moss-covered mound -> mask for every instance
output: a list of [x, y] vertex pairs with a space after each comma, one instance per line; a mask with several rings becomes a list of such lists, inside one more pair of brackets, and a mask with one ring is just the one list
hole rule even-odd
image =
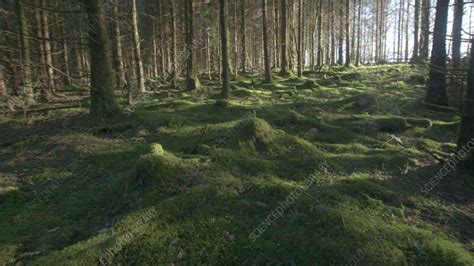
[[236, 140], [241, 141], [249, 142], [253, 144], [257, 150], [266, 150], [278, 134], [266, 121], [258, 118], [249, 118], [243, 120], [235, 126], [233, 130], [236, 132]]
[[152, 144], [151, 153], [141, 156], [136, 163], [135, 172], [136, 180], [140, 185], [151, 186], [149, 185], [156, 186], [159, 191], [172, 193], [173, 192], [181, 190], [192, 183], [198, 168], [198, 161], [193, 159], [182, 159], [169, 152], [165, 151], [160, 144]]

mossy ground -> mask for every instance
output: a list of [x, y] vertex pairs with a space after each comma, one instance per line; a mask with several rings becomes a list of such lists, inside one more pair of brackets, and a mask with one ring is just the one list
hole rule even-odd
[[[92, 265], [108, 254], [115, 264], [158, 265], [177, 263], [226, 265], [231, 264], [338, 265], [356, 261], [362, 265], [474, 265], [473, 190], [465, 183], [469, 178], [447, 177], [427, 196], [419, 190], [440, 168], [439, 158], [445, 158], [455, 150], [458, 115], [425, 110], [420, 101], [424, 94], [424, 72], [412, 66], [392, 65], [386, 66], [325, 70], [323, 74], [307, 74], [307, 78], [275, 77], [273, 84], [262, 84], [259, 77], [246, 76], [234, 81], [232, 98], [226, 101], [218, 100], [219, 84], [204, 81], [206, 92], [151, 97], [137, 104], [130, 114], [106, 121], [88, 121], [81, 109], [22, 119], [2, 118], [0, 130], [0, 264], [19, 262], [23, 263]], [[304, 183], [322, 164], [327, 171], [318, 173], [316, 182], [291, 204], [286, 211], [253, 242], [249, 236], [279, 204]], [[149, 209], [154, 209], [153, 215], [135, 231], [138, 218]]]

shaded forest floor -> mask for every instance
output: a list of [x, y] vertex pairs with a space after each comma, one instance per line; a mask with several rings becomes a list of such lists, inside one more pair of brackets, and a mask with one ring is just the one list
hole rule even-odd
[[122, 116], [105, 121], [88, 121], [84, 109], [60, 111], [27, 119], [0, 118], [0, 264], [33, 261], [48, 265], [65, 264], [88, 265], [107, 260], [123, 264], [257, 264], [314, 265], [358, 263], [363, 264], [474, 265], [474, 190], [468, 184], [472, 179], [452, 173], [426, 195], [421, 190], [442, 166], [442, 162], [454, 151], [459, 115], [426, 110], [420, 100], [424, 94], [424, 72], [412, 66], [392, 65], [354, 69], [341, 69], [315, 75], [308, 73], [303, 80], [295, 77], [276, 78], [273, 84], [263, 84], [249, 76], [232, 82], [233, 96], [229, 101], [217, 100], [219, 83], [204, 81], [205, 91], [197, 93], [172, 92], [159, 94], [140, 101]]

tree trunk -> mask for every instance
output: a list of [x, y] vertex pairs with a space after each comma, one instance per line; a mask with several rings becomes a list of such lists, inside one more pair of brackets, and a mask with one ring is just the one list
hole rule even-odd
[[224, 98], [230, 98], [230, 70], [229, 55], [228, 40], [228, 36], [226, 18], [225, 9], [226, 11], [226, 0], [219, 0], [219, 13], [220, 31], [221, 39], [222, 61], [222, 87], [221, 96]]
[[194, 46], [195, 39], [194, 38], [194, 0], [185, 0], [185, 10], [186, 38], [186, 48], [187, 52], [186, 57], [187, 55], [186, 66], [186, 89], [190, 91], [199, 90], [200, 88], [200, 83], [196, 73]]
[[322, 8], [322, 4], [323, 0], [318, 0], [318, 15], [317, 38], [318, 38], [317, 43], [318, 47], [317, 48], [318, 53], [317, 58], [317, 66], [320, 67], [323, 65], [323, 57], [322, 36], [322, 19], [323, 15]]
[[116, 89], [120, 89], [124, 88], [126, 82], [124, 62], [123, 61], [123, 53], [120, 24], [119, 9], [119, 0], [115, 0], [112, 11], [113, 13], [113, 26], [114, 30], [115, 52], [115, 62], [116, 82], [117, 80]]
[[361, 20], [362, 1], [363, 0], [358, 0], [358, 8], [357, 21], [358, 19], [357, 26], [357, 37], [356, 56], [356, 63], [355, 61], [356, 67], [358, 67], [360, 66], [361, 58], [361, 27], [362, 29]]
[[234, 72], [234, 78], [237, 78], [238, 76], [238, 67], [239, 63], [238, 52], [238, 18], [237, 20], [238, 16], [237, 14], [238, 5], [237, 1], [235, 1], [233, 6], [234, 8], [234, 13], [233, 28], [234, 38], [233, 42], [234, 44], [234, 49], [233, 64], [235, 69]]
[[145, 93], [145, 78], [143, 64], [141, 54], [141, 41], [138, 26], [138, 16], [137, 11], [136, 0], [131, 0], [131, 6], [133, 34], [135, 62], [136, 67], [137, 83], [139, 93]]
[[[465, 97], [462, 115], [459, 131], [458, 140], [458, 149], [460, 150], [466, 147], [473, 148], [469, 145], [473, 145], [474, 139], [474, 56], [470, 57], [470, 64], [468, 72], [467, 92]], [[466, 161], [464, 165], [470, 169], [474, 169], [474, 157], [471, 152], [470, 157]], [[471, 41], [471, 49], [470, 54], [474, 55], [474, 37]]]
[[404, 58], [404, 62], [407, 63], [409, 59], [409, 23], [410, 9], [410, 5], [409, 0], [407, 0], [407, 4], [405, 12], [405, 20], [406, 18], [405, 25], [405, 29], [404, 27], [405, 35], [405, 48], [404, 53], [405, 51]]
[[264, 52], [264, 75], [265, 77], [264, 82], [267, 83], [271, 83], [272, 81], [272, 77], [270, 61], [270, 50], [268, 37], [267, 18], [267, 8], [266, 1], [268, 0], [261, 0], [262, 2], [262, 24]]
[[105, 0], [86, 0], [85, 2], [87, 11], [89, 30], [90, 68], [91, 74], [91, 96], [90, 115], [93, 117], [105, 117], [113, 115], [118, 109], [115, 101], [114, 90], [116, 83], [111, 59], [112, 51], [107, 29], [108, 27], [104, 7]]
[[[459, 68], [460, 64], [461, 56], [462, 26], [463, 22], [464, 4], [464, 0], [456, 0], [455, 3], [454, 14], [453, 18], [452, 39], [452, 60], [453, 68]], [[470, 55], [473, 56], [473, 54]]]
[[448, 17], [449, 0], [437, 0], [435, 24], [433, 39], [433, 48], [431, 56], [431, 62], [430, 67], [429, 80], [427, 85], [428, 89], [425, 102], [442, 106], [448, 106], [448, 100], [446, 78], [446, 37]]
[[281, 3], [280, 10], [280, 41], [281, 47], [280, 54], [281, 58], [280, 60], [281, 66], [280, 75], [284, 76], [288, 74], [288, 70], [287, 51], [287, 0], [280, 0], [280, 5]]
[[419, 56], [421, 60], [425, 61], [428, 59], [429, 53], [429, 40], [430, 18], [430, 0], [422, 0], [422, 15], [421, 28], [420, 45], [420, 49]]
[[28, 22], [24, 7], [22, 0], [16, 0], [16, 4], [17, 12], [19, 23], [20, 37], [21, 49], [22, 61], [21, 59], [22, 72], [23, 88], [20, 92], [24, 94], [25, 105], [28, 106], [34, 103], [34, 97], [32, 83], [31, 58], [30, 48], [29, 31]]
[[297, 75], [298, 77], [302, 77], [303, 73], [302, 58], [303, 36], [303, 27], [302, 29], [303, 20], [302, 16], [303, 10], [303, 5], [302, 0], [298, 0], [298, 31], [297, 52]]
[[245, 13], [246, 5], [246, 0], [241, 0], [241, 22], [240, 26], [241, 36], [241, 70], [244, 75], [247, 71], [246, 66], [247, 55], [246, 46], [246, 15], [245, 17], [246, 11]]
[[344, 61], [344, 39], [345, 33], [344, 29], [345, 25], [344, 21], [344, 6], [342, 2], [342, 0], [339, 4], [339, 29], [338, 48], [338, 65], [343, 65]]
[[280, 47], [279, 26], [279, 1], [281, 0], [273, 0], [273, 21], [274, 29], [273, 33], [274, 39], [274, 63], [273, 67], [277, 68], [280, 64], [279, 59], [280, 59], [279, 50], [280, 52]]
[[418, 62], [419, 58], [419, 32], [420, 24], [419, 26], [420, 20], [420, 12], [421, 0], [415, 0], [415, 7], [414, 13], [415, 11], [414, 18], [414, 39], [413, 52], [411, 62], [414, 63]]
[[[8, 96], [6, 86], [4, 71], [4, 69], [2, 65], [0, 65], [0, 102], [2, 99], [3, 98]], [[1, 115], [1, 111], [0, 113]]]
[[[43, 43], [45, 60], [46, 66], [47, 80], [46, 85], [48, 90], [54, 94], [56, 90], [55, 82], [55, 78], [53, 64], [52, 52], [52, 48], [50, 40], [51, 39], [50, 35], [49, 24], [48, 14], [42, 10], [41, 13], [41, 19], [43, 35], [44, 38]], [[41, 3], [44, 8], [46, 5], [46, 1], [44, 0]]]
[[350, 0], [345, 0], [345, 10], [346, 8], [345, 19], [346, 19], [345, 24], [346, 44], [346, 57], [345, 66], [348, 67], [351, 63], [351, 56], [350, 37]]
[[[163, 11], [163, 1], [157, 1], [158, 9], [158, 13], [159, 17], [158, 22], [159, 22], [158, 29], [159, 33], [158, 34], [154, 34], [153, 39], [156, 44], [156, 38], [158, 35], [159, 39], [159, 44], [160, 64], [160, 69], [162, 77], [166, 77], [166, 69], [165, 64], [166, 66], [165, 45], [165, 41], [163, 31], [164, 33], [164, 27], [163, 16], [164, 18]], [[157, 54], [157, 50], [155, 53]]]
[[171, 35], [172, 33], [171, 40], [171, 82], [172, 88], [176, 88], [177, 86], [177, 65], [176, 56], [177, 52], [176, 37], [176, 28], [175, 9], [175, 5], [174, 1], [171, 1], [170, 6], [170, 13]]

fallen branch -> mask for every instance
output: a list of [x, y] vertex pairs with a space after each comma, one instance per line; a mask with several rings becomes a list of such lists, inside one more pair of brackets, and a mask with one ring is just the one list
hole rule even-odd
[[63, 106], [65, 105], [60, 106], [56, 106], [52, 107], [35, 109], [23, 110], [18, 110], [7, 113], [6, 115], [13, 115], [11, 116], [18, 115], [23, 115], [33, 113], [37, 113], [50, 111], [67, 109], [78, 108], [87, 107], [89, 106], [89, 102], [81, 101], [77, 104], [73, 105], [69, 105]]

